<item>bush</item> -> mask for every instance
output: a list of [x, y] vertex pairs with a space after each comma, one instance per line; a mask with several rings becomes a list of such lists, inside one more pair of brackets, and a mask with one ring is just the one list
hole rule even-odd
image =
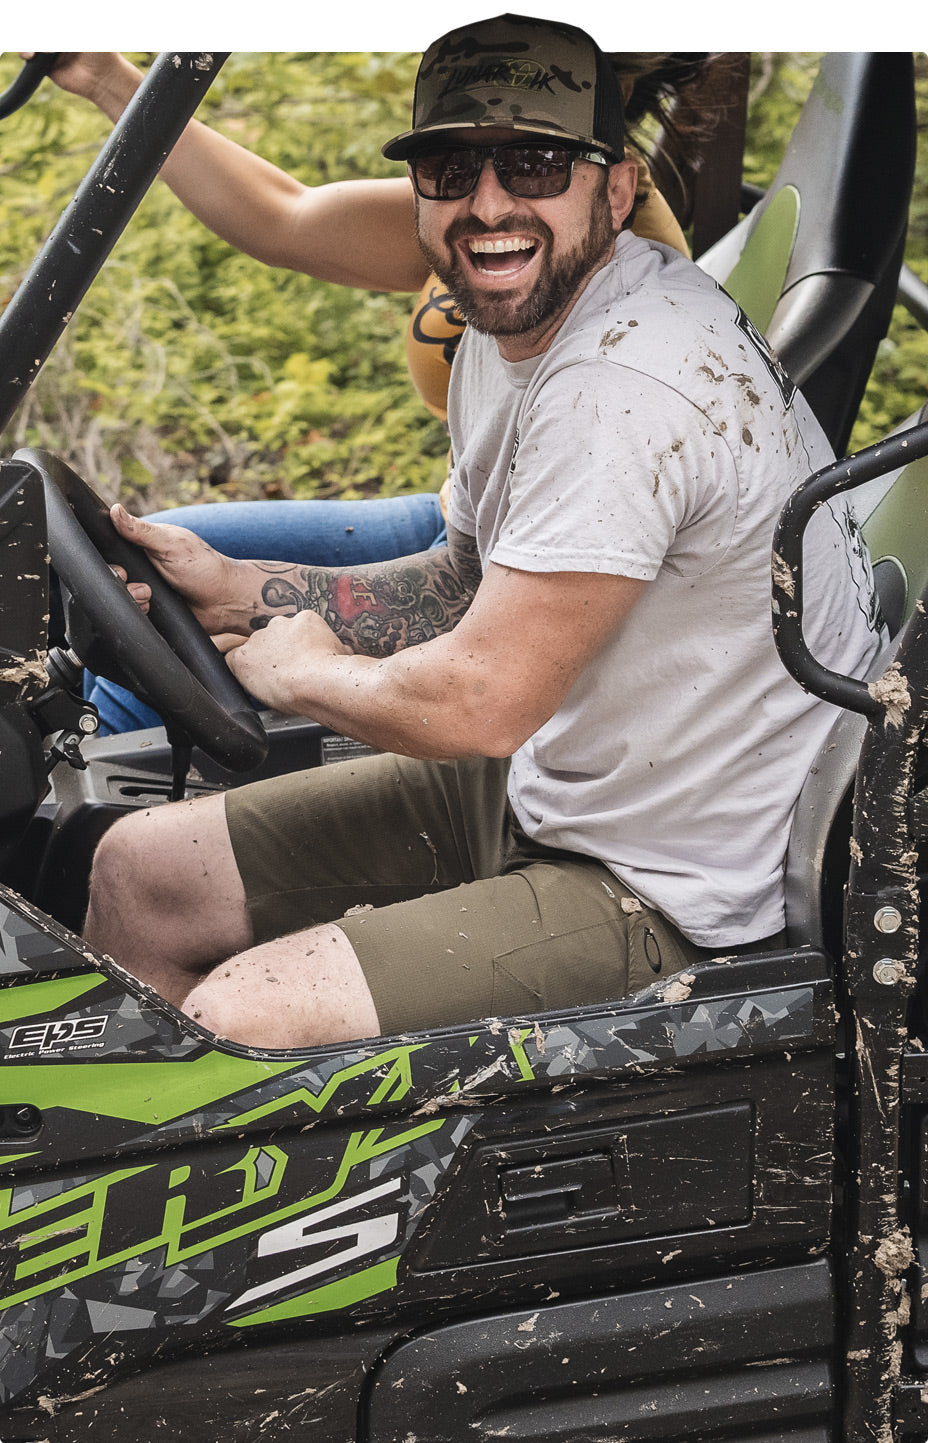
[[[262, 266], [211, 235], [159, 182], [146, 197], [10, 427], [6, 445], [40, 444], [60, 453], [103, 493], [146, 511], [182, 501], [227, 497], [391, 494], [439, 487], [446, 471], [447, 436], [413, 392], [405, 362], [404, 335], [413, 298], [354, 291]], [[398, 173], [379, 153], [380, 142], [405, 124], [417, 60], [409, 55], [232, 56], [201, 107], [202, 118], [311, 184], [337, 176]], [[4, 125], [6, 163], [0, 176], [0, 287], [9, 297], [108, 132], [108, 123], [89, 106], [44, 82], [38, 98]]]

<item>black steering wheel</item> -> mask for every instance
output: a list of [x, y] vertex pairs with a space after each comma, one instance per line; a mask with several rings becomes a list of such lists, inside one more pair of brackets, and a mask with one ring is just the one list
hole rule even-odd
[[[166, 583], [142, 549], [123, 539], [113, 526], [106, 503], [64, 462], [44, 450], [25, 448], [16, 452], [15, 459], [30, 464], [40, 475], [44, 485], [50, 560], [66, 593], [70, 639], [86, 665], [127, 687], [151, 704], [163, 718], [170, 736], [194, 743], [219, 764], [238, 773], [258, 767], [268, 752], [266, 732], [248, 696], [229, 670], [223, 657], [181, 597]], [[131, 580], [147, 582], [152, 592], [148, 616], [142, 612], [109, 567], [121, 565]]]

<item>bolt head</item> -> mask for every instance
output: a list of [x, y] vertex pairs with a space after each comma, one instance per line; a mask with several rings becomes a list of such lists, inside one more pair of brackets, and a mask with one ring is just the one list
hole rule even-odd
[[874, 915], [874, 925], [879, 932], [886, 934], [892, 934], [899, 930], [902, 924], [902, 915], [896, 907], [888, 905], [878, 908]]

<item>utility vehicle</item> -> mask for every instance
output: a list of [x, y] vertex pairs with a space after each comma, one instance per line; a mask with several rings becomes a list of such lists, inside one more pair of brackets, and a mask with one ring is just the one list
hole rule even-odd
[[[466, 1440], [742, 1440], [878, 1443], [928, 1437], [928, 1067], [921, 861], [928, 820], [925, 743], [928, 732], [928, 424], [915, 418], [897, 435], [812, 477], [785, 509], [774, 545], [773, 618], [785, 665], [835, 708], [834, 730], [799, 800], [788, 860], [789, 942], [780, 952], [715, 958], [627, 1000], [556, 1014], [475, 1020], [471, 1025], [299, 1052], [261, 1052], [215, 1039], [78, 938], [90, 856], [101, 831], [125, 810], [330, 760], [347, 745], [311, 723], [256, 713], [163, 582], [146, 620], [107, 566], [120, 555], [100, 505], [59, 458], [33, 449], [0, 464], [0, 1438], [5, 1443], [219, 1439], [234, 1443], [462, 1443]], [[840, 455], [899, 282], [915, 141], [911, 55], [828, 55], [773, 187], [700, 261], [733, 291], [811, 397]], [[224, 57], [163, 54], [0, 321], [0, 430], [6, 423]], [[824, 496], [853, 489], [894, 640], [871, 678], [824, 672], [802, 642], [802, 527]], [[118, 672], [159, 705], [168, 729], [99, 740], [79, 687], [81, 663]], [[67, 636], [48, 643], [49, 552], [67, 602]], [[925, 299], [903, 272], [913, 310]]]

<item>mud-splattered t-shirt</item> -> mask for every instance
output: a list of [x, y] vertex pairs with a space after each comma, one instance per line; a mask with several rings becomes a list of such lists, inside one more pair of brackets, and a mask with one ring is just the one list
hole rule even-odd
[[[786, 673], [773, 646], [770, 609], [771, 542], [776, 515], [795, 486], [833, 458], [820, 426], [734, 302], [692, 263], [670, 250], [623, 233], [612, 262], [594, 277], [545, 354], [524, 362], [504, 362], [494, 340], [467, 330], [455, 362], [449, 408], [454, 464], [450, 521], [476, 540], [482, 561], [534, 572], [579, 571], [625, 575], [650, 582], [624, 625], [576, 683], [558, 712], [515, 754], [510, 775], [510, 800], [525, 830], [542, 842], [600, 858], [639, 896], [665, 913], [700, 946], [726, 946], [767, 936], [783, 926], [783, 863], [791, 814], [814, 755], [836, 715], [834, 708], [807, 696]], [[806, 536], [805, 634], [815, 655], [830, 668], [860, 676], [879, 646], [871, 570], [858, 532], [841, 500], [818, 512]]]

